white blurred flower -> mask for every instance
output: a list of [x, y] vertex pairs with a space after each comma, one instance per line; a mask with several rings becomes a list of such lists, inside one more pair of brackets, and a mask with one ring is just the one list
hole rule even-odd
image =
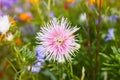
[[0, 16], [0, 33], [3, 34], [7, 34], [5, 33], [9, 30], [11, 23], [9, 22], [9, 18], [6, 14], [5, 16]]
[[101, 15], [103, 21], [106, 22], [108, 21], [108, 16], [107, 16], [103, 14], [102, 13], [102, 17]]
[[109, 41], [115, 38], [113, 37], [115, 36], [114, 33], [114, 28], [110, 28], [109, 30], [108, 28], [108, 34], [106, 35], [107, 37], [106, 36], [105, 41]]
[[87, 18], [86, 15], [86, 13], [83, 13], [79, 16], [79, 20], [83, 22], [85, 22]]
[[9, 33], [6, 38], [8, 40], [6, 41], [11, 41], [13, 38], [13, 34], [11, 33]]

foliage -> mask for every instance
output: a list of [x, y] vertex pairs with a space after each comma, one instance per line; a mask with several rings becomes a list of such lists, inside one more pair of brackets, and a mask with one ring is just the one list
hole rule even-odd
[[[120, 72], [120, 33], [119, 35], [120, 27], [120, 13], [119, 4], [120, 6], [119, 0], [9, 0], [0, 0], [0, 80], [119, 80]], [[57, 49], [49, 50], [53, 48], [49, 48], [51, 45], [45, 49], [48, 44], [46, 37], [48, 38], [50, 42], [56, 40], [55, 44], [59, 44], [59, 48], [66, 40], [71, 41], [73, 41], [74, 45], [66, 42], [67, 47], [73, 47], [69, 51], [66, 50], [66, 46], [62, 46], [61, 53], [62, 51], [63, 47], [66, 52], [68, 51], [69, 54], [62, 53], [62, 59], [67, 60], [64, 62], [57, 62], [62, 61], [60, 55], [59, 57], [52, 54], [61, 51], [54, 51]], [[52, 32], [56, 32], [53, 39], [49, 36]], [[5, 22], [3, 18], [6, 14], [9, 22]], [[7, 23], [10, 23], [9, 30], [5, 28]], [[55, 38], [59, 31], [62, 36]], [[68, 19], [67, 23], [64, 19], [62, 22], [62, 18]], [[50, 58], [58, 59], [58, 61], [50, 59]], [[59, 28], [65, 26], [67, 27], [64, 29]], [[58, 21], [56, 22], [52, 19], [57, 19]], [[2, 30], [5, 31], [5, 34], [2, 33]], [[67, 39], [66, 39], [66, 34], [68, 35]], [[69, 57], [69, 60], [65, 59]], [[42, 36], [38, 36], [38, 34], [41, 35]], [[67, 33], [65, 31], [69, 31]], [[55, 29], [54, 30], [49, 29]], [[62, 29], [60, 30], [57, 29]]]

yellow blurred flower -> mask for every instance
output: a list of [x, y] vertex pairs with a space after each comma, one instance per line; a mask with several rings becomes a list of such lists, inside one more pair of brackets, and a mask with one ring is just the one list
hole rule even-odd
[[4, 35], [0, 33], [0, 43], [4, 37]]
[[102, 0], [89, 0], [90, 7], [91, 6], [95, 4], [96, 4], [98, 8], [100, 8], [102, 3]]
[[91, 6], [94, 4], [95, 4], [96, 0], [89, 0], [90, 7]]
[[30, 22], [32, 18], [32, 16], [26, 13], [22, 13], [19, 15], [19, 19], [22, 21]]
[[66, 0], [66, 2], [72, 3], [76, 0]]
[[16, 41], [16, 45], [18, 45], [18, 46], [22, 44], [22, 42], [20, 38], [19, 37]]
[[24, 0], [27, 2], [34, 3], [38, 3], [40, 1], [38, 0]]
[[97, 6], [100, 8], [102, 4], [102, 0], [97, 0]]
[[9, 20], [11, 24], [11, 27], [15, 27], [16, 25], [16, 20], [15, 22], [14, 18], [10, 18]]

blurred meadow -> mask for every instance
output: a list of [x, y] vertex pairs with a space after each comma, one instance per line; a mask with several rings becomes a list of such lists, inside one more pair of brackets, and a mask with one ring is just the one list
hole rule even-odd
[[120, 33], [119, 35], [120, 29], [120, 0], [0, 0], [0, 80], [119, 80], [120, 74]]

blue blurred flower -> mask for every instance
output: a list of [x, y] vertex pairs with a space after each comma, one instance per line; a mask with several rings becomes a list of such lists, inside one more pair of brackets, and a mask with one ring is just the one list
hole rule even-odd
[[46, 53], [45, 49], [41, 46], [38, 46], [35, 51], [37, 58], [37, 62], [32, 66], [30, 70], [31, 70], [31, 72], [39, 73], [41, 70], [41, 68], [44, 62], [45, 53]]
[[114, 28], [110, 28], [108, 31], [107, 37], [106, 37], [105, 41], [108, 41], [113, 39], [114, 37]]
[[118, 16], [114, 15], [110, 15], [112, 16], [109, 16], [109, 20], [112, 22], [114, 22], [118, 20]]
[[36, 62], [31, 68], [31, 72], [39, 73], [41, 70], [41, 66], [44, 65], [40, 62]]
[[35, 51], [35, 52], [37, 56], [37, 60], [41, 60], [40, 61], [44, 60], [45, 54], [46, 53], [45, 48], [41, 47], [43, 46], [38, 46]]
[[49, 14], [50, 19], [51, 18], [54, 18], [55, 17], [53, 12], [51, 11]]
[[99, 20], [97, 18], [95, 21], [95, 24], [98, 24]]

